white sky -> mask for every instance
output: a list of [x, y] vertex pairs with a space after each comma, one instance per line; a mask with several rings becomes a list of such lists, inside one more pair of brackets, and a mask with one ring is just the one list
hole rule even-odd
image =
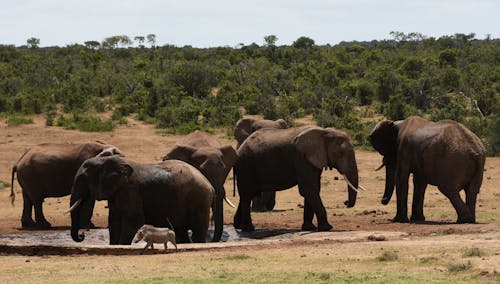
[[139, 35], [156, 34], [157, 45], [172, 44], [179, 46], [190, 45], [197, 47], [235, 46], [241, 43], [247, 45], [253, 42], [262, 45], [264, 36], [273, 34], [278, 36], [277, 45], [288, 45], [301, 36], [311, 37], [318, 44], [336, 44], [342, 41], [384, 39], [390, 39], [389, 31], [419, 32], [425, 35], [436, 37], [458, 33], [475, 33], [477, 38], [484, 38], [487, 33], [494, 38], [500, 38], [500, 0], [303, 0], [119, 0], [0, 0], [0, 44], [24, 45], [29, 37], [39, 38], [41, 46], [60, 46], [92, 40], [101, 41], [107, 37], [115, 35], [127, 35], [131, 38]]

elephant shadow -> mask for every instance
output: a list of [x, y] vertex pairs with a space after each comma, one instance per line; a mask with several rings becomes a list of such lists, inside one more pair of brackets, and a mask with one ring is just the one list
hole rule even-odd
[[239, 238], [254, 239], [264, 239], [283, 235], [296, 233], [301, 231], [298, 229], [270, 229], [264, 228], [260, 229], [256, 228], [255, 230], [251, 232], [247, 232], [238, 230], [235, 231], [237, 235]]

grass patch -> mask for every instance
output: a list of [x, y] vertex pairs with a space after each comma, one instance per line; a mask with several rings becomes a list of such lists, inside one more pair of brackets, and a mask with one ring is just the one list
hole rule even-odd
[[384, 251], [381, 256], [376, 257], [376, 260], [381, 261], [394, 261], [398, 259], [399, 259], [399, 257], [397, 253], [393, 251]]
[[472, 248], [466, 249], [464, 253], [463, 252], [463, 257], [479, 257], [486, 256], [486, 253], [478, 248], [474, 247]]
[[7, 182], [0, 180], [0, 189], [7, 188], [11, 186], [12, 185], [8, 182]]
[[422, 257], [424, 258], [420, 258], [420, 263], [425, 264], [432, 263], [436, 263], [434, 262], [438, 261], [438, 258], [434, 257]]
[[236, 254], [238, 255], [227, 256], [229, 257], [225, 258], [227, 260], [246, 260], [251, 258], [251, 257], [245, 254]]
[[62, 115], [58, 117], [57, 125], [65, 128], [66, 129], [77, 129], [81, 131], [88, 132], [105, 132], [112, 131], [115, 126], [114, 122], [111, 120], [102, 120], [98, 117], [89, 115], [78, 114], [74, 114], [70, 117], [66, 117]]
[[457, 263], [449, 264], [447, 267], [448, 271], [451, 272], [458, 272], [470, 270], [472, 268], [472, 264], [471, 261], [469, 261], [465, 263]]
[[27, 124], [32, 124], [34, 123], [33, 118], [29, 117], [25, 117], [13, 115], [8, 117], [7, 116], [6, 122], [8, 126], [17, 126]]

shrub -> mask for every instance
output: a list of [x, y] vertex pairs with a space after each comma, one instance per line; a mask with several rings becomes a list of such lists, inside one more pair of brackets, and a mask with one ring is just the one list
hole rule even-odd
[[376, 258], [379, 261], [394, 261], [398, 259], [399, 258], [397, 253], [392, 251], [384, 251], [381, 255]]
[[9, 116], [6, 120], [7, 125], [10, 126], [17, 126], [25, 124], [32, 124], [34, 123], [33, 119], [29, 117], [24, 117], [18, 116], [12, 115], [14, 116]]
[[468, 263], [461, 263], [449, 264], [447, 267], [449, 272], [457, 272], [464, 271], [468, 270], [472, 268], [472, 265], [471, 261], [466, 262]]
[[93, 116], [89, 115], [85, 115], [74, 113], [72, 117], [67, 118], [62, 115], [58, 118], [57, 125], [65, 128], [66, 129], [77, 129], [81, 131], [88, 132], [103, 132], [112, 131], [115, 126], [112, 120], [102, 120], [98, 117]]
[[463, 252], [463, 257], [481, 257], [486, 255], [486, 253], [478, 248], [475, 247], [473, 248], [466, 249], [464, 253]]

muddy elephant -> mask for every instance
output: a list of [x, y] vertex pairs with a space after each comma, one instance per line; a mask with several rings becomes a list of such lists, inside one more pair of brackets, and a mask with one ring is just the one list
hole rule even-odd
[[[82, 163], [87, 159], [100, 154], [105, 155], [122, 154], [117, 148], [100, 141], [81, 144], [59, 144], [47, 143], [36, 145], [24, 153], [12, 169], [11, 196], [11, 203], [13, 204], [15, 199], [14, 186], [14, 178], [16, 171], [18, 181], [22, 188], [23, 200], [23, 211], [21, 221], [22, 227], [27, 227], [50, 228], [51, 224], [46, 219], [43, 214], [42, 205], [45, 197], [62, 197], [70, 194], [74, 176]], [[35, 207], [35, 222], [32, 218], [32, 208]]]
[[197, 130], [178, 141], [175, 147], [163, 157], [163, 160], [175, 159], [185, 161], [199, 170], [211, 183], [215, 190], [216, 196], [215, 201], [214, 224], [215, 229], [212, 241], [219, 241], [223, 232], [223, 211], [223, 199], [231, 206], [235, 207], [227, 198], [224, 185], [227, 175], [232, 168], [236, 160], [236, 152], [231, 145], [222, 146], [216, 138], [206, 133]]
[[[79, 234], [80, 220], [85, 219], [90, 213], [86, 204], [95, 200], [107, 200], [109, 211], [108, 221], [110, 244], [130, 245], [138, 229], [145, 224], [152, 225], [156, 227], [169, 227], [170, 221], [176, 234], [177, 242], [183, 243], [190, 242], [206, 242], [210, 218], [210, 211], [214, 202], [215, 192], [209, 181], [194, 167], [182, 161], [176, 160], [170, 160], [155, 164], [141, 164], [126, 158], [115, 156], [90, 158], [83, 163], [75, 177], [70, 201], [71, 223], [71, 235], [73, 240], [79, 242], [84, 241], [84, 234]], [[188, 230], [192, 231], [191, 240], [188, 234]]]
[[[447, 120], [432, 122], [416, 116], [412, 116], [404, 120], [397, 121], [383, 120], [376, 125], [370, 135], [371, 144], [383, 157], [382, 167], [386, 166], [386, 175], [385, 190], [382, 200], [382, 204], [387, 205], [396, 187], [397, 213], [394, 219], [395, 222], [424, 221], [423, 207], [425, 191], [428, 184], [435, 185], [450, 200], [458, 215], [457, 223], [475, 223], [475, 203], [482, 183], [485, 158], [485, 149], [479, 138], [461, 124], [455, 121]], [[407, 216], [408, 182], [409, 174], [413, 174], [414, 191], [413, 196], [411, 218]], [[458, 193], [464, 188], [467, 201], [464, 203]]]
[[[328, 231], [333, 227], [328, 223], [326, 211], [320, 197], [320, 178], [324, 168], [335, 168], [343, 175], [348, 184], [348, 200], [344, 203], [349, 207], [353, 207], [356, 201], [358, 182], [358, 171], [352, 141], [344, 132], [330, 128], [326, 128], [306, 126], [286, 129], [262, 129], [250, 135], [238, 150], [238, 155], [234, 170], [237, 177], [237, 182], [240, 199], [237, 211], [234, 217], [234, 228], [246, 231], [254, 230], [250, 214], [250, 201], [254, 196], [263, 191], [273, 191], [284, 190], [298, 185], [300, 195], [304, 197], [304, 210], [302, 230], [313, 230]], [[317, 218], [318, 226], [313, 225], [312, 220], [315, 214]]]
[[[288, 125], [286, 121], [282, 119], [273, 120], [250, 118], [241, 118], [236, 124], [234, 131], [234, 136], [237, 141], [237, 150], [248, 136], [249, 136], [254, 132], [260, 129], [266, 128], [283, 129], [287, 129]], [[261, 212], [273, 210], [276, 202], [275, 199], [275, 195], [276, 195], [274, 191], [268, 191], [266, 192], [262, 192], [252, 199], [252, 210]]]

